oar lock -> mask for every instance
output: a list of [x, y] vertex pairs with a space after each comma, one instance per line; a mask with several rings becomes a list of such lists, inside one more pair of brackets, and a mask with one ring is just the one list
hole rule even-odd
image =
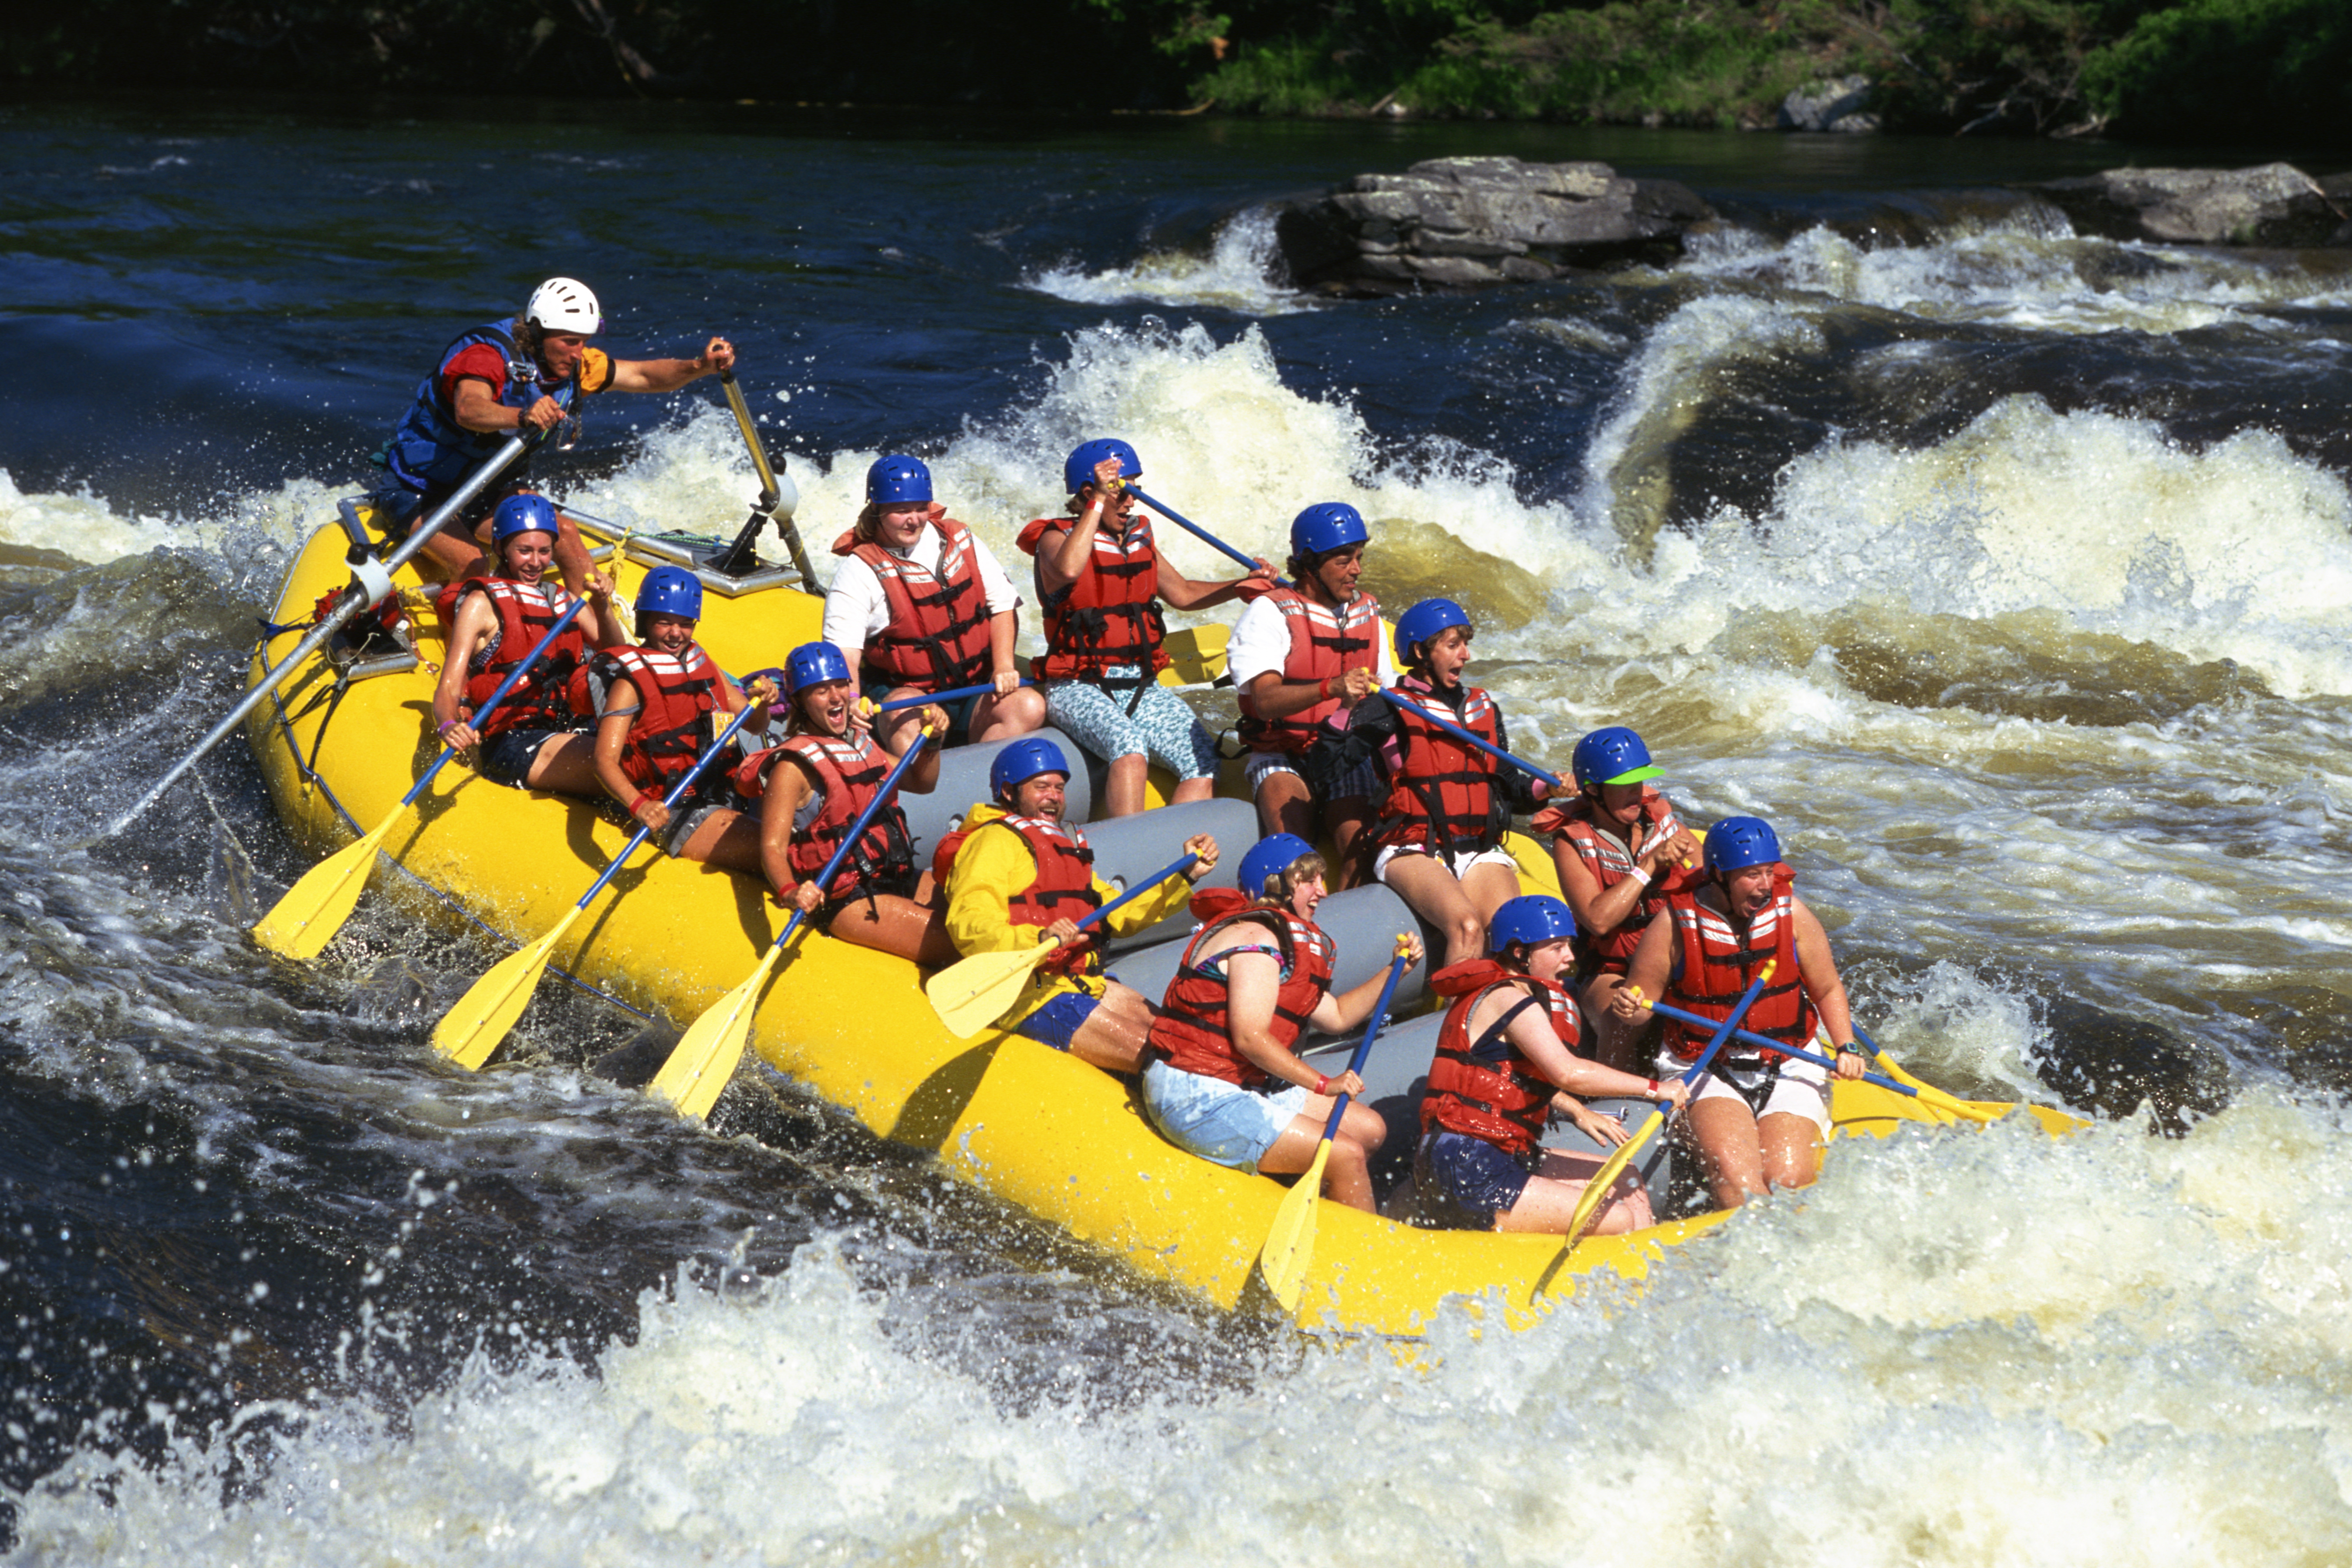
[[363, 595], [363, 606], [373, 608], [394, 592], [391, 573], [369, 547], [355, 541], [347, 552], [346, 560], [352, 575], [352, 587]]

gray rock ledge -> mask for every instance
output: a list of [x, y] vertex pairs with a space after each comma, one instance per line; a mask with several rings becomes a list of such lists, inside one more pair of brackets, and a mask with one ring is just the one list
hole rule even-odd
[[2290, 164], [2278, 163], [2233, 170], [2142, 168], [2114, 169], [2095, 175], [2046, 182], [2027, 187], [2062, 209], [2080, 234], [2119, 240], [2144, 240], [2178, 244], [2305, 247], [2352, 242], [2347, 208], [2315, 179]]
[[1435, 159], [1414, 164], [1402, 174], [1359, 174], [1318, 199], [1293, 204], [1277, 214], [1276, 240], [1296, 285], [1344, 296], [1381, 297], [1428, 289], [1451, 290], [1548, 279], [1567, 268], [1643, 258], [1668, 259], [1680, 253], [1683, 232], [1713, 214], [1691, 190], [1675, 182], [1625, 178], [1600, 163], [1528, 163], [1507, 155]]

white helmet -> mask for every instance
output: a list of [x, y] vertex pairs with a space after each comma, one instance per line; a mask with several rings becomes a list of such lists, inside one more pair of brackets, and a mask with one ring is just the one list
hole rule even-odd
[[557, 277], [544, 281], [530, 297], [526, 311], [526, 321], [547, 331], [593, 335], [603, 331], [604, 320], [596, 296], [583, 284], [570, 278]]

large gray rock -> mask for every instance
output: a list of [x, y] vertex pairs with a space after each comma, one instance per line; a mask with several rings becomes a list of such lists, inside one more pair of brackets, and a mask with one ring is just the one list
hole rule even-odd
[[2274, 163], [2234, 170], [2126, 168], [2084, 177], [2052, 181], [2032, 187], [2063, 211], [2079, 233], [2122, 240], [2149, 240], [2170, 243], [2294, 247], [2326, 244], [2347, 222], [2347, 213], [2315, 180], [2289, 163]]
[[1874, 84], [1870, 77], [1857, 74], [1809, 84], [1788, 93], [1779, 111], [1778, 121], [1780, 130], [1794, 132], [1853, 133], [1872, 133], [1880, 130], [1880, 116], [1868, 112]]
[[1649, 253], [1677, 254], [1684, 229], [1713, 215], [1693, 192], [1674, 182], [1628, 179], [1598, 162], [1533, 165], [1506, 155], [1439, 159], [1414, 164], [1405, 174], [1357, 175], [1318, 200], [1293, 205], [1277, 216], [1276, 238], [1296, 284], [1336, 293], [1381, 295], [1423, 288], [1466, 289], [1551, 278], [1566, 266], [1599, 264]]

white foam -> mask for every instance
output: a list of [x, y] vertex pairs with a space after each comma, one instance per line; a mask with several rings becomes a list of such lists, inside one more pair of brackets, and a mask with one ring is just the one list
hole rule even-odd
[[1084, 304], [1144, 303], [1226, 310], [1255, 316], [1282, 315], [1310, 307], [1309, 300], [1290, 289], [1276, 242], [1274, 208], [1253, 205], [1220, 223], [1207, 256], [1178, 251], [1149, 253], [1132, 263], [1088, 273], [1066, 264], [1044, 269], [1024, 279], [1025, 286], [1060, 299]]

